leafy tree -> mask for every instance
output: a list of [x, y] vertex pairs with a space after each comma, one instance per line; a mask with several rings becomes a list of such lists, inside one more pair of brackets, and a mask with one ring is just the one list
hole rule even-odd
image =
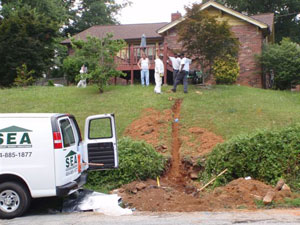
[[293, 41], [300, 42], [300, 27], [299, 20], [295, 18], [300, 11], [300, 0], [217, 0], [217, 1], [230, 7], [240, 12], [244, 12], [252, 15], [262, 13], [268, 13], [272, 12], [275, 13], [275, 20], [276, 42], [280, 42], [283, 37], [290, 37]]
[[72, 40], [72, 46], [75, 51], [74, 55], [69, 57], [75, 59], [73, 60], [79, 62], [88, 66], [88, 72], [84, 78], [87, 78], [98, 86], [100, 93], [104, 92], [104, 87], [110, 78], [123, 75], [122, 71], [117, 71], [115, 63], [114, 58], [121, 49], [125, 47], [125, 42], [122, 40], [112, 40], [112, 34], [108, 34], [102, 39], [94, 37], [88, 36], [86, 41], [78, 40]]
[[280, 89], [290, 89], [293, 84], [300, 84], [300, 48], [298, 44], [292, 42], [288, 39], [284, 38], [279, 44], [268, 45], [264, 46], [264, 48], [261, 57], [260, 55], [260, 60], [264, 68], [265, 73], [272, 71], [274, 75], [274, 82], [275, 88]]
[[5, 18], [9, 17], [9, 15], [19, 8], [21, 8], [26, 5], [30, 7], [31, 9], [35, 9], [38, 14], [41, 14], [46, 17], [50, 19], [52, 23], [56, 23], [58, 27], [58, 28], [63, 25], [68, 18], [68, 14], [67, 13], [68, 7], [70, 7], [70, 1], [75, 1], [73, 0], [20, 0], [2, 0], [2, 5], [3, 7], [1, 11], [1, 15]]
[[211, 74], [211, 67], [213, 63], [216, 58], [228, 55], [236, 57], [238, 53], [239, 47], [239, 43], [237, 39], [233, 35], [227, 22], [217, 22], [215, 18], [208, 15], [208, 13], [204, 11], [200, 11], [201, 4], [193, 4], [191, 8], [187, 8], [186, 18], [178, 27], [179, 41], [181, 41], [184, 49], [187, 54], [193, 56], [195, 59], [201, 66], [202, 70], [208, 70]]
[[72, 18], [73, 22], [69, 24], [69, 26], [65, 29], [65, 33], [68, 33], [72, 35], [80, 32], [92, 26], [97, 25], [108, 25], [117, 23], [115, 16], [119, 11], [130, 3], [126, 0], [121, 4], [118, 3], [114, 0], [80, 0], [78, 8], [75, 15], [74, 13]]
[[5, 86], [11, 85], [16, 77], [17, 68], [24, 64], [27, 66], [29, 71], [34, 70], [33, 77], [37, 77], [42, 75], [53, 64], [52, 60], [54, 56], [54, 48], [53, 46], [54, 40], [58, 35], [58, 23], [52, 20], [51, 18], [39, 13], [28, 5], [27, 4], [20, 6], [17, 5], [9, 11], [9, 6], [4, 4], [0, 14], [4, 15], [0, 25], [0, 85]]

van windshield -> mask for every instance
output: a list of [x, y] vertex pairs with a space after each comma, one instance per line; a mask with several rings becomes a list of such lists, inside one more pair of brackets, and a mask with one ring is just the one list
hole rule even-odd
[[67, 119], [64, 119], [60, 120], [60, 126], [63, 138], [63, 141], [64, 147], [68, 147], [75, 144], [75, 140], [74, 135], [72, 128], [72, 127], [69, 120]]

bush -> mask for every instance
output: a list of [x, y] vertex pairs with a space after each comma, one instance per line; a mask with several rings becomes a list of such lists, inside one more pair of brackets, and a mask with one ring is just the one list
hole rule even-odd
[[226, 168], [229, 171], [218, 180], [217, 185], [226, 183], [238, 178], [243, 177], [250, 176], [254, 178], [268, 183], [274, 185], [280, 178], [284, 178], [289, 185], [294, 189], [300, 188], [300, 124], [279, 130], [269, 131], [259, 131], [250, 135], [241, 135], [215, 147], [211, 154], [208, 156], [202, 178], [207, 180], [216, 175]]
[[217, 84], [231, 84], [235, 83], [239, 74], [239, 67], [237, 59], [231, 56], [228, 55], [224, 58], [219, 58], [214, 61], [213, 70], [213, 71], [216, 81]]
[[18, 87], [25, 87], [31, 85], [35, 82], [35, 79], [33, 78], [33, 74], [36, 72], [33, 70], [28, 71], [27, 65], [23, 63], [21, 67], [17, 67], [17, 76], [14, 81], [14, 85]]
[[69, 57], [65, 59], [64, 58], [63, 65], [63, 69], [67, 79], [69, 83], [75, 83], [75, 79], [76, 77], [79, 73], [81, 67], [83, 63], [81, 62], [77, 59], [73, 57]]
[[48, 80], [48, 82], [47, 86], [55, 86], [53, 81], [52, 80]]
[[300, 48], [298, 44], [290, 41], [289, 39], [285, 38], [278, 44], [268, 45], [264, 46], [262, 54], [259, 58], [263, 66], [265, 74], [270, 73], [274, 73], [274, 84], [276, 89], [290, 89], [294, 85], [299, 84], [300, 80]]
[[137, 180], [145, 180], [149, 178], [155, 178], [163, 173], [166, 164], [166, 160], [163, 156], [156, 152], [152, 146], [144, 142], [140, 141], [134, 141], [126, 137], [119, 140], [118, 144], [119, 162], [119, 168], [115, 170], [97, 171], [91, 172], [89, 173], [88, 184], [89, 186], [93, 186], [93, 188], [100, 189], [105, 187], [105, 189], [112, 189], [131, 182]]

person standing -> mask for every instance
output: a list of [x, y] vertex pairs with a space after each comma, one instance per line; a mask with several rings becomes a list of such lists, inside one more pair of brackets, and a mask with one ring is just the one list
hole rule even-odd
[[162, 60], [164, 55], [160, 54], [159, 59], [158, 57], [155, 61], [155, 75], [154, 73], [155, 81], [155, 85], [156, 83], [154, 90], [155, 93], [159, 94], [163, 93], [161, 91], [162, 79], [163, 75], [164, 77], [164, 65]]
[[146, 53], [145, 55], [143, 52], [142, 57], [139, 61], [137, 65], [138, 65], [138, 66], [141, 71], [141, 83], [143, 87], [146, 83], [146, 86], [149, 86], [149, 60], [146, 55]]
[[169, 61], [170, 59], [173, 69], [173, 84], [175, 83], [177, 74], [178, 74], [180, 67], [181, 61], [180, 54], [175, 54], [175, 57], [173, 57], [169, 56]]
[[86, 85], [86, 79], [85, 75], [88, 71], [87, 66], [86, 68], [85, 64], [83, 64], [80, 70], [80, 76], [81, 76], [80, 80], [77, 85], [77, 87], [84, 87], [85, 89]]
[[173, 89], [171, 89], [172, 92], [176, 92], [176, 88], [179, 83], [183, 80], [184, 89], [184, 93], [188, 93], [188, 86], [187, 75], [188, 77], [191, 61], [191, 60], [185, 57], [184, 54], [181, 54], [182, 59], [181, 62], [179, 72], [176, 78], [176, 80], [173, 86]]

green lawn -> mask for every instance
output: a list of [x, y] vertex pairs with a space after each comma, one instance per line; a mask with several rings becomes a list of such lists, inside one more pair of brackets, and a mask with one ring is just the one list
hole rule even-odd
[[132, 121], [140, 116], [142, 109], [151, 107], [160, 110], [171, 108], [173, 102], [168, 100], [168, 97], [182, 98], [183, 102], [180, 121], [183, 129], [181, 131], [183, 134], [189, 127], [196, 126], [206, 128], [222, 136], [227, 139], [237, 134], [251, 132], [259, 128], [275, 128], [285, 126], [292, 123], [300, 122], [300, 94], [284, 91], [276, 91], [259, 89], [239, 86], [216, 86], [211, 89], [202, 89], [198, 87], [190, 85], [188, 94], [184, 94], [181, 85], [176, 93], [166, 93], [171, 87], [163, 87], [164, 94], [160, 95], [153, 94], [153, 86], [147, 87], [141, 87], [139, 84], [134, 86], [112, 86], [106, 87], [104, 94], [99, 94], [96, 87], [92, 86], [84, 89], [79, 89], [75, 87], [38, 87], [3, 89], [0, 90], [0, 113], [51, 112], [70, 113], [75, 115], [82, 130], [85, 118], [90, 115], [108, 113], [115, 113], [116, 117], [117, 129], [118, 136], [121, 137], [125, 129]]

